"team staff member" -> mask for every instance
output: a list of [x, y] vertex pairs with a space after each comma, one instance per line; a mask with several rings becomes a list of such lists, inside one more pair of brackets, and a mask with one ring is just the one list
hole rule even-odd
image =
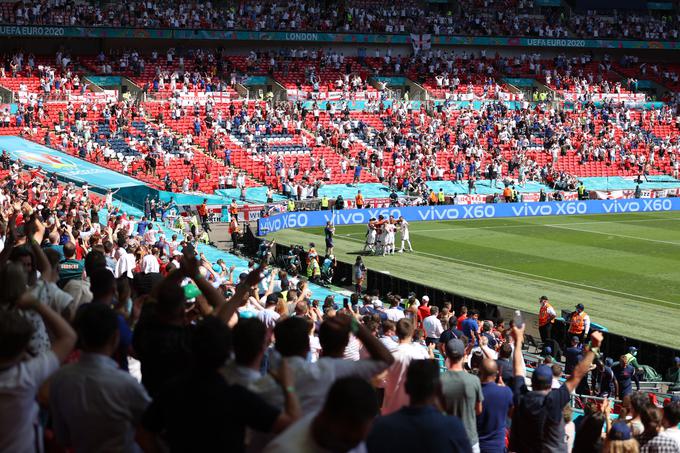
[[325, 241], [326, 251], [325, 255], [328, 256], [333, 254], [333, 247], [334, 249], [333, 239], [335, 232], [334, 226], [332, 222], [328, 221], [324, 230], [325, 236]]
[[556, 316], [556, 312], [550, 303], [547, 296], [542, 296], [539, 300], [540, 305], [539, 314], [539, 329], [541, 340], [544, 344], [548, 340], [552, 339], [551, 334], [552, 327], [554, 323]]
[[590, 319], [588, 314], [584, 310], [584, 305], [580, 303], [576, 305], [576, 310], [571, 315], [569, 319], [569, 330], [568, 328], [569, 337], [577, 336], [582, 343], [590, 331]]

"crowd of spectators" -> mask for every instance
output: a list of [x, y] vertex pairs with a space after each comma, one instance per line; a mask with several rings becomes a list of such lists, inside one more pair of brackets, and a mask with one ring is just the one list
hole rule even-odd
[[145, 28], [185, 28], [264, 31], [391, 33], [431, 33], [435, 35], [512, 36], [529, 36], [551, 38], [577, 37], [646, 39], [651, 40], [675, 40], [678, 36], [678, 15], [649, 12], [632, 14], [626, 11], [574, 13], [563, 8], [543, 8], [535, 6], [532, 0], [465, 0], [454, 7], [442, 8], [414, 0], [402, 0], [395, 2], [372, 0], [361, 2], [341, 2], [330, 5], [320, 1], [308, 1], [301, 3], [268, 1], [255, 4], [244, 2], [201, 2], [194, 4], [163, 1], [137, 1], [121, 3], [96, 4], [63, 0], [35, 1], [23, 0], [2, 9], [2, 21], [14, 25], [107, 26]]
[[548, 353], [528, 374], [524, 352], [524, 326], [481, 317], [477, 310], [461, 308], [458, 314], [450, 302], [434, 307], [427, 295], [355, 294], [340, 303], [331, 296], [318, 301], [305, 278], [253, 262], [238, 276], [222, 262], [212, 263], [196, 250], [195, 236], [179, 231], [168, 240], [162, 227], [119, 211], [108, 195], [103, 199], [71, 186], [63, 186], [39, 169], [23, 170], [21, 161], [13, 162], [2, 156], [4, 177], [1, 189], [0, 308], [0, 447], [6, 451], [42, 451], [36, 445], [85, 451], [220, 450], [282, 452], [394, 452], [424, 448], [430, 452], [503, 452], [508, 444], [513, 452], [573, 451], [634, 452], [680, 451], [680, 401], [670, 400], [661, 408], [643, 393], [627, 392], [617, 421], [613, 418], [610, 401], [589, 404], [583, 416], [571, 421], [571, 393], [620, 397], [603, 384], [611, 360], [600, 356], [603, 333], [593, 332], [588, 346], [570, 344], [581, 349], [564, 367]]
[[[144, 71], [154, 74], [152, 91], [158, 90], [172, 69], [168, 82], [175, 93], [162, 103], [86, 99], [57, 105], [49, 102], [47, 92], [36, 87], [19, 105], [17, 113], [2, 112], [2, 126], [19, 128], [23, 135], [87, 159], [133, 175], [166, 190], [208, 190], [232, 187], [244, 189], [250, 184], [243, 170], [286, 194], [297, 194], [300, 185], [312, 195], [319, 183], [348, 182], [358, 175], [358, 181], [380, 181], [392, 188], [425, 198], [429, 180], [451, 180], [468, 184], [468, 193], [476, 193], [475, 181], [488, 180], [491, 187], [538, 182], [559, 190], [574, 190], [581, 166], [586, 176], [633, 175], [655, 173], [678, 174], [678, 114], [673, 103], [656, 110], [637, 110], [626, 107], [626, 102], [606, 101], [596, 106], [589, 95], [637, 92], [636, 80], [615, 81], [607, 76], [614, 64], [608, 56], [595, 63], [588, 55], [570, 57], [559, 55], [549, 62], [536, 53], [503, 58], [465, 52], [458, 54], [438, 49], [407, 57], [387, 53], [365, 58], [366, 66], [381, 74], [406, 73], [413, 78], [429, 73], [435, 90], [447, 92], [443, 103], [417, 108], [408, 100], [367, 96], [363, 112], [350, 111], [347, 101], [323, 104], [301, 100], [275, 103], [194, 99], [193, 104], [180, 97], [179, 89], [209, 91], [205, 77], [242, 69], [243, 61], [209, 51], [174, 52], [171, 48], [163, 58], [156, 51], [148, 58], [157, 65]], [[356, 59], [345, 61], [342, 53], [317, 50], [285, 53], [250, 53], [244, 66], [256, 71], [285, 72], [290, 61], [300, 75], [299, 84], [318, 84], [317, 70], [330, 67], [334, 76], [323, 82], [344, 93], [366, 93], [371, 89], [356, 71]], [[574, 109], [556, 108], [554, 104], [517, 101], [512, 109], [498, 99], [507, 90], [495, 81], [498, 74], [514, 69], [535, 75], [558, 93], [574, 94]], [[479, 91], [484, 102], [481, 108], [460, 108], [448, 93]], [[19, 64], [18, 73], [30, 81], [39, 77], [29, 77], [37, 59], [19, 52], [6, 59]], [[118, 55], [131, 68], [143, 61], [145, 57], [135, 52]], [[283, 137], [301, 154], [280, 153], [276, 140]], [[54, 86], [79, 87], [78, 73], [68, 71], [71, 78]], [[57, 54], [58, 67], [71, 68], [68, 51]], [[57, 76], [45, 75], [45, 67], [39, 66], [41, 80]], [[636, 65], [629, 57], [621, 62]], [[589, 167], [598, 168], [597, 173], [586, 171]], [[7, 74], [0, 83], [14, 78]]]

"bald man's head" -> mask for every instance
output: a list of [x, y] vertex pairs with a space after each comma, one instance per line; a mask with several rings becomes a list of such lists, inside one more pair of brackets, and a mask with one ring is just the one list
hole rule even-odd
[[485, 382], [495, 381], [496, 377], [498, 373], [498, 367], [496, 361], [488, 358], [485, 358], [482, 362], [479, 370], [480, 376], [480, 381]]

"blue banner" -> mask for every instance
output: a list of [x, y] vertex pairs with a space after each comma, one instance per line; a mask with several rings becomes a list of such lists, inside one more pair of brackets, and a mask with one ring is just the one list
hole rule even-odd
[[0, 138], [0, 150], [7, 150], [12, 160], [20, 159], [27, 165], [33, 167], [42, 167], [46, 172], [54, 173], [63, 178], [80, 183], [87, 182], [89, 185], [105, 189], [128, 188], [126, 187], [145, 186], [142, 182], [127, 176], [44, 146], [18, 137], [4, 136]]
[[320, 227], [331, 221], [336, 225], [367, 224], [371, 218], [376, 218], [380, 215], [397, 217], [403, 216], [408, 222], [477, 219], [511, 217], [553, 216], [570, 215], [611, 214], [646, 212], [673, 211], [680, 210], [680, 198], [656, 198], [649, 199], [599, 200], [552, 202], [510, 203], [408, 207], [381, 208], [354, 210], [287, 212], [258, 220], [258, 234], [261, 235], [289, 228]]

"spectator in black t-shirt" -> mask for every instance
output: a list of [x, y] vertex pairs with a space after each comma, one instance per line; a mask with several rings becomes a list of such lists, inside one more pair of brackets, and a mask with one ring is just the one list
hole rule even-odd
[[246, 427], [261, 431], [280, 432], [300, 416], [299, 402], [292, 386], [293, 377], [284, 360], [280, 371], [275, 377], [285, 393], [285, 404], [283, 412], [264, 401], [261, 397], [238, 385], [228, 385], [218, 371], [231, 354], [231, 331], [220, 319], [207, 317], [197, 325], [192, 334], [191, 349], [194, 359], [194, 366], [188, 369], [183, 375], [168, 382], [159, 393], [142, 417], [142, 426], [147, 432], [143, 437], [144, 446], [153, 448], [154, 439], [151, 434], [162, 435], [169, 445], [171, 452], [184, 452], [193, 451], [202, 452], [225, 451], [240, 452], [244, 450], [245, 434]]
[[214, 315], [226, 323], [235, 313], [238, 307], [247, 300], [250, 288], [259, 282], [260, 270], [253, 271], [237, 288], [236, 292], [229, 301], [225, 302], [223, 296], [198, 271], [199, 262], [192, 247], [184, 247], [180, 269], [172, 272], [156, 289], [152, 297], [158, 302], [145, 305], [133, 337], [133, 348], [141, 363], [142, 383], [152, 397], [156, 396], [164, 383], [180, 375], [193, 365], [193, 353], [190, 347], [193, 327], [185, 322], [185, 317], [187, 308], [185, 295], [180, 283], [185, 277], [192, 278], [208, 304], [199, 304], [209, 308], [209, 314]]
[[557, 389], [551, 389], [553, 374], [550, 366], [540, 365], [534, 371], [532, 377], [532, 391], [527, 390], [524, 378], [526, 373], [522, 351], [524, 332], [524, 327], [513, 327], [512, 335], [515, 340], [515, 346], [513, 356], [513, 363], [515, 378], [513, 384], [513, 389], [515, 404], [510, 441], [510, 450], [519, 453], [552, 452], [567, 452], [565, 437], [565, 423], [563, 415], [563, 410], [570, 400], [570, 393], [574, 391], [588, 371], [595, 357], [599, 352], [599, 347], [603, 337], [601, 332], [594, 332], [591, 337], [591, 349], [586, 352], [583, 359], [576, 367], [571, 375], [563, 385]]

